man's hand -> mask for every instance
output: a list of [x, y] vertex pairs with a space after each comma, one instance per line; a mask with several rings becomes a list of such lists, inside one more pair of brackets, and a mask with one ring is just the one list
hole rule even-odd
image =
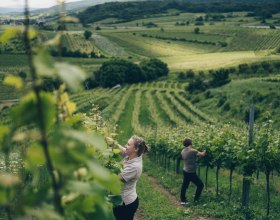
[[206, 150], [205, 150], [201, 152], [199, 152], [198, 151], [197, 156], [204, 157], [206, 154]]

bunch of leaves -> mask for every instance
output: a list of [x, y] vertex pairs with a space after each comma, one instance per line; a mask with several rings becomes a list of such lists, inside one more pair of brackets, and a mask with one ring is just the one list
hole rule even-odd
[[[113, 219], [111, 209], [113, 204], [108, 195], [119, 195], [121, 186], [121, 182], [116, 174], [122, 166], [117, 164], [116, 152], [111, 150], [104, 140], [104, 136], [110, 136], [110, 132], [105, 123], [100, 123], [100, 119], [94, 110], [92, 114], [82, 114], [76, 112], [76, 105], [70, 100], [66, 90], [80, 90], [86, 74], [78, 67], [64, 62], [56, 61], [51, 57], [46, 48], [48, 45], [58, 46], [61, 33], [44, 45], [31, 48], [28, 41], [36, 37], [37, 33], [26, 28], [24, 32], [17, 30], [7, 30], [0, 38], [1, 43], [7, 41], [16, 34], [23, 34], [25, 40], [26, 50], [29, 57], [29, 64], [32, 82], [32, 87], [20, 100], [19, 104], [12, 110], [11, 116], [13, 124], [0, 126], [0, 147], [1, 151], [5, 156], [5, 164], [6, 170], [0, 176], [0, 205], [5, 208], [6, 215], [8, 219], [25, 216], [33, 216], [37, 219]], [[21, 171], [16, 174], [11, 173], [9, 167], [9, 156], [13, 149], [18, 150], [23, 161]], [[46, 92], [42, 90], [43, 77], [58, 79], [63, 83], [56, 92]], [[20, 92], [27, 82], [23, 82], [21, 78], [16, 76], [7, 76], [4, 80], [5, 84], [13, 86]], [[114, 197], [112, 202], [119, 203], [119, 197]], [[44, 174], [38, 167], [47, 167]], [[107, 165], [114, 163], [113, 168]], [[37, 181], [44, 177], [45, 181]]]

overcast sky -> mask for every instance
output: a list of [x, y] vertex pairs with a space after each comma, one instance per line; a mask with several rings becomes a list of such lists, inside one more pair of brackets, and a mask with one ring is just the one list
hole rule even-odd
[[[29, 7], [34, 8], [47, 8], [53, 6], [57, 4], [57, 0], [28, 0], [29, 4]], [[0, 7], [20, 7], [24, 5], [25, 1], [26, 0], [0, 0]], [[68, 2], [80, 1], [78, 0], [65, 0], [66, 4]]]

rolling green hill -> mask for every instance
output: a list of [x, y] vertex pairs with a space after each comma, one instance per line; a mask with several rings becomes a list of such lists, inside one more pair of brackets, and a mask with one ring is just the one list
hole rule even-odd
[[[91, 23], [99, 21], [108, 18], [117, 18], [124, 21], [134, 20], [138, 18], [143, 18], [157, 14], [166, 14], [168, 10], [173, 9], [178, 10], [182, 12], [192, 12], [196, 13], [200, 12], [215, 13], [227, 12], [240, 11], [252, 11], [256, 14], [260, 16], [267, 16], [267, 12], [270, 14], [279, 12], [280, 7], [279, 2], [275, 1], [266, 2], [262, 1], [243, 1], [235, 0], [227, 1], [225, 5], [223, 1], [190, 1], [180, 0], [174, 1], [166, 0], [164, 1], [152, 1], [124, 2], [120, 3], [116, 2], [99, 5], [90, 7], [84, 11], [79, 13], [78, 16], [82, 23]], [[265, 14], [261, 14], [264, 12], [265, 10]]]

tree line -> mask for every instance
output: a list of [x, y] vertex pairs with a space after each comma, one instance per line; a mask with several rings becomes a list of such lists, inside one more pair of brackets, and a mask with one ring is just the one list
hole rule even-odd
[[92, 76], [85, 81], [85, 86], [86, 84], [87, 89], [92, 88], [99, 86], [104, 87], [112, 87], [118, 84], [128, 84], [149, 81], [156, 79], [163, 76], [167, 76], [169, 71], [167, 64], [157, 59], [152, 59], [143, 61], [138, 65], [130, 61], [119, 59], [114, 59], [103, 63], [99, 70], [94, 72]]
[[95, 6], [87, 8], [86, 10], [81, 12], [77, 15], [81, 22], [84, 24], [96, 22], [108, 18], [116, 18], [122, 21], [129, 21], [142, 18], [156, 14], [167, 13], [167, 9], [176, 9], [182, 12], [201, 13], [223, 13], [237, 11], [250, 11], [256, 16], [263, 18], [271, 17], [272, 14], [277, 14], [280, 10], [280, 2], [278, 1], [272, 0], [268, 2], [260, 0], [250, 1], [230, 0], [226, 2], [222, 0], [212, 1], [193, 1], [177, 0], [169, 0], [165, 1], [156, 1], [122, 2], [113, 2]]
[[207, 75], [203, 70], [196, 73], [191, 69], [186, 71], [187, 72], [182, 72], [178, 73], [178, 79], [182, 81], [188, 81], [189, 83], [187, 87], [185, 88], [188, 92], [192, 93], [204, 91], [210, 88], [218, 87], [226, 84], [230, 82], [230, 74], [239, 76], [243, 77], [254, 76], [259, 76], [266, 75], [278, 72], [280, 67], [280, 62], [276, 61], [272, 62], [263, 61], [263, 62], [249, 64], [245, 63], [244, 64], [240, 64], [236, 67], [223, 68], [215, 70], [209, 70]]

